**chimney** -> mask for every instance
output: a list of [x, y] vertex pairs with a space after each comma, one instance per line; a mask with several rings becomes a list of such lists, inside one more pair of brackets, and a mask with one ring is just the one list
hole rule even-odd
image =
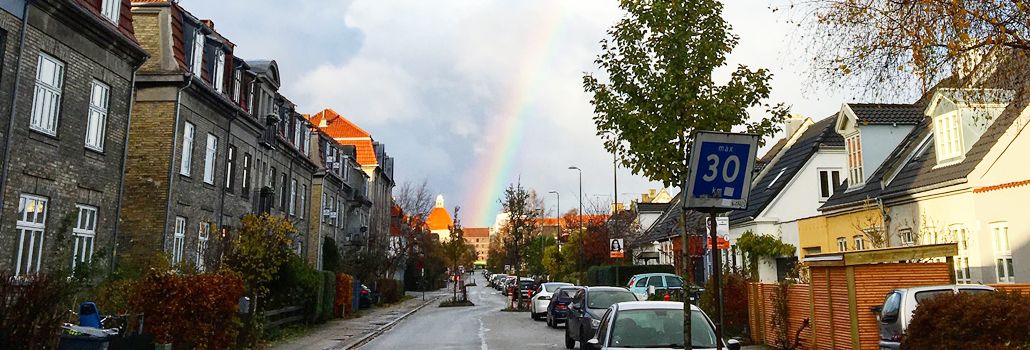
[[201, 21], [203, 25], [213, 30], [215, 29], [214, 22], [210, 19], [203, 19]]
[[785, 119], [784, 124], [784, 129], [786, 137], [789, 138], [795, 134], [800, 129], [804, 123], [805, 119], [803, 116], [797, 115], [792, 114]]

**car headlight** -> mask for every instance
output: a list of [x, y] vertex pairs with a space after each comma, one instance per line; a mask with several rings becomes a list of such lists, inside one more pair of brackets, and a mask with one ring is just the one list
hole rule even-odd
[[591, 322], [592, 327], [595, 328], [599, 327], [600, 323], [600, 320], [596, 319], [592, 319]]

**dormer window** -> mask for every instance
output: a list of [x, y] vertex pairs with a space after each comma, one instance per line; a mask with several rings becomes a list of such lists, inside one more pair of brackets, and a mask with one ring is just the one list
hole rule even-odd
[[242, 102], [242, 96], [241, 92], [242, 86], [242, 75], [240, 69], [235, 69], [233, 72], [233, 90], [232, 95], [235, 102], [240, 103]]
[[114, 23], [117, 24], [119, 23], [119, 19], [121, 3], [121, 0], [103, 0], [101, 6], [101, 13], [105, 18]]
[[845, 138], [845, 140], [848, 164], [849, 178], [849, 186], [856, 186], [864, 183], [863, 163], [861, 141], [859, 132]]
[[224, 92], [225, 53], [224, 51], [219, 49], [215, 53], [215, 63], [212, 82], [216, 91], [220, 93]]
[[934, 118], [934, 134], [938, 163], [949, 160], [962, 157], [964, 154], [964, 148], [962, 144], [962, 134], [960, 126], [960, 117], [958, 111], [953, 111], [941, 115]]
[[203, 32], [198, 29], [195, 33], [193, 44], [192, 54], [191, 61], [191, 72], [196, 76], [202, 76], [203, 54], [205, 42], [205, 36]]

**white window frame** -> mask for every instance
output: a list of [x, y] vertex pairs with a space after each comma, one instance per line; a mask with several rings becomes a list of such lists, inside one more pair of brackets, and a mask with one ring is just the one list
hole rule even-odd
[[[58, 126], [61, 103], [65, 63], [56, 58], [41, 52], [37, 62], [37, 68], [31, 115], [30, 129], [52, 136], [56, 136]], [[53, 70], [43, 70], [47, 66], [51, 66]], [[44, 77], [43, 73], [50, 73], [50, 77]]]
[[224, 93], [225, 57], [225, 52], [221, 49], [217, 49], [215, 52], [215, 61], [214, 72], [212, 72], [212, 82], [216, 91], [220, 93]]
[[218, 136], [208, 133], [206, 141], [205, 164], [203, 181], [208, 184], [214, 184], [217, 159]]
[[964, 256], [959, 256], [954, 259], [956, 280], [957, 283], [967, 284], [972, 283], [969, 264], [969, 258]]
[[175, 220], [175, 224], [172, 248], [171, 261], [173, 265], [181, 262], [183, 257], [184, 244], [185, 240], [185, 232], [187, 223], [187, 219], [183, 217], [177, 216]]
[[200, 77], [202, 76], [204, 47], [206, 36], [201, 29], [198, 28], [194, 34], [194, 45], [191, 60], [191, 71], [195, 76]]
[[854, 239], [854, 244], [855, 250], [865, 250], [865, 239], [864, 235], [856, 235], [852, 238]]
[[1007, 222], [997, 222], [990, 225], [991, 232], [994, 241], [995, 263], [995, 270], [998, 283], [1015, 283], [1015, 276], [1012, 267], [1014, 267], [1012, 254], [1011, 250], [1009, 228]]
[[78, 204], [76, 206], [77, 215], [76, 222], [73, 232], [72, 269], [75, 269], [78, 263], [90, 263], [94, 252], [95, 244], [97, 217], [98, 211], [96, 207]]
[[26, 274], [38, 273], [41, 267], [48, 208], [48, 199], [40, 196], [21, 194], [19, 200], [18, 215], [16, 223], [16, 229], [19, 233], [15, 272], [15, 276]]
[[110, 87], [106, 84], [98, 80], [94, 79], [91, 83], [90, 92], [90, 99], [87, 120], [87, 129], [84, 142], [87, 148], [103, 153], [106, 128], [106, 124], [109, 108]]
[[899, 230], [899, 238], [903, 246], [909, 246], [915, 244], [915, 234], [911, 228], [903, 228]]
[[[817, 172], [817, 182], [820, 186], [818, 190], [820, 202], [824, 202], [835, 194], [836, 186], [840, 185], [839, 181], [841, 173], [841, 169], [837, 168], [819, 168]], [[824, 184], [828, 189], [828, 196], [824, 196], [822, 191]], [[823, 184], [823, 174], [826, 173], [826, 180], [828, 183]], [[833, 174], [837, 173], [837, 181], [833, 181]]]
[[101, 9], [101, 14], [107, 19], [116, 25], [118, 25], [119, 21], [120, 9], [122, 1], [120, 0], [102, 0]]
[[290, 187], [289, 210], [289, 215], [295, 216], [296, 212], [297, 188], [297, 181], [294, 177], [290, 181]]
[[306, 195], [308, 192], [307, 185], [302, 184], [301, 187], [299, 205], [300, 215], [300, 219], [304, 220], [307, 216], [306, 214], [309, 209], [305, 207], [306, 203]]
[[965, 251], [969, 251], [969, 236], [968, 229], [964, 225], [960, 224], [949, 225], [949, 230], [954, 240], [958, 247], [960, 254]]
[[191, 176], [193, 145], [195, 134], [195, 125], [187, 121], [188, 122], [184, 122], [183, 133], [183, 143], [181, 153], [180, 175]]
[[349, 176], [351, 167], [351, 163], [350, 156], [348, 155], [344, 155], [343, 158], [343, 163], [340, 167], [342, 172], [342, 176], [344, 181], [349, 181]]
[[233, 69], [233, 99], [237, 104], [241, 102], [242, 94], [241, 96], [242, 86], [242, 75], [240, 69]]
[[846, 154], [848, 165], [849, 187], [853, 187], [864, 184], [864, 165], [862, 155], [861, 134], [857, 132], [845, 138], [846, 150]]
[[198, 241], [196, 254], [196, 266], [198, 270], [203, 271], [205, 270], [205, 256], [209, 241], [212, 224], [205, 221], [200, 221], [198, 229]]
[[952, 163], [956, 160], [960, 160], [964, 154], [962, 135], [962, 131], [960, 125], [961, 117], [958, 111], [953, 111], [934, 117], [934, 129], [935, 147], [937, 154], [938, 164], [945, 163]]
[[838, 251], [841, 252], [846, 252], [847, 250], [847, 241], [845, 237], [838, 237], [837, 239], [837, 243]]

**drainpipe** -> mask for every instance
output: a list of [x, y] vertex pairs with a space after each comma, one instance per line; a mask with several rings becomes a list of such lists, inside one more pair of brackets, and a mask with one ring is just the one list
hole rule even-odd
[[[0, 172], [0, 209], [5, 202], [6, 185], [8, 180], [10, 163], [11, 148], [13, 141], [12, 133], [16, 117], [17, 101], [22, 69], [22, 56], [27, 31], [28, 23], [27, 23], [30, 5], [34, 0], [26, 0], [24, 6], [21, 24], [21, 30], [18, 47], [18, 53], [15, 60], [16, 66], [14, 85], [11, 96], [9, 122], [5, 133], [6, 139], [4, 148], [2, 172]], [[4, 210], [0, 210], [0, 223], [2, 223], [3, 217]]]
[[121, 214], [127, 165], [127, 158], [129, 143], [129, 137], [132, 121], [132, 110], [134, 105], [135, 85], [137, 73], [140, 68], [146, 60], [144, 60], [134, 66], [128, 96], [128, 108], [126, 130], [123, 142], [123, 152], [119, 182], [119, 186], [116, 199], [116, 212], [113, 231], [111, 261], [110, 270], [114, 271], [116, 264], [118, 248], [118, 240], [121, 218]]
[[174, 178], [178, 172], [175, 170], [176, 158], [176, 151], [178, 147], [179, 131], [178, 127], [181, 117], [181, 93], [192, 85], [194, 75], [191, 71], [184, 75], [188, 83], [178, 90], [176, 96], [176, 106], [173, 129], [173, 138], [168, 175], [167, 181], [168, 187], [165, 220], [162, 232], [161, 249], [163, 250], [166, 242], [168, 225], [172, 210], [173, 199], [172, 195], [174, 191]]

